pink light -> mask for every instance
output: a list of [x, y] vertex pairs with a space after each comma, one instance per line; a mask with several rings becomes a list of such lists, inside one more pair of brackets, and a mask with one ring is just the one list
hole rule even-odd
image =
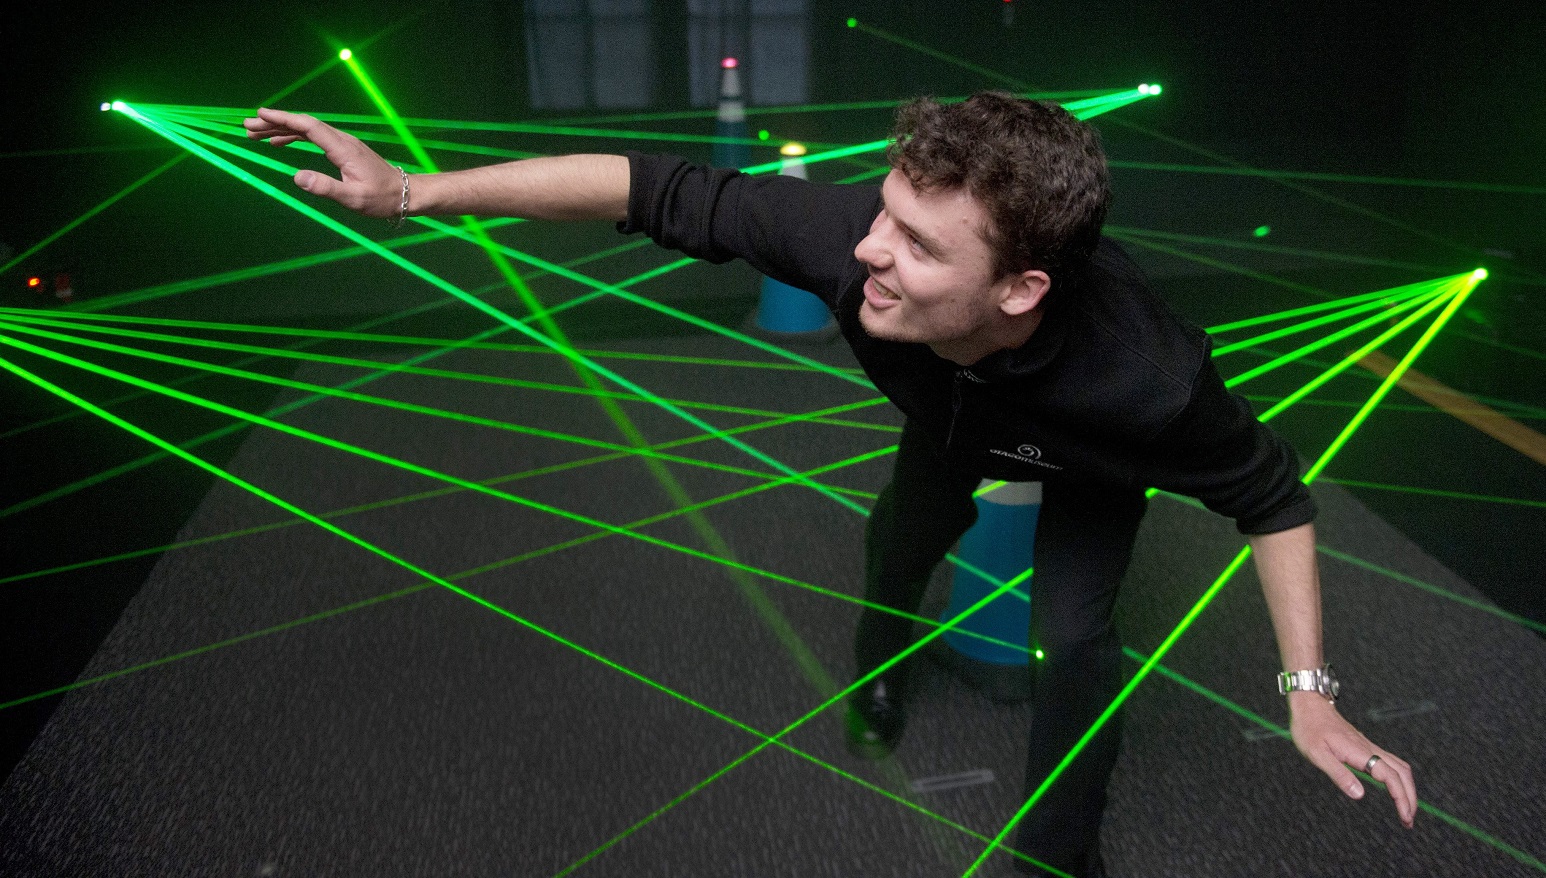
[[727, 57], [722, 60], [722, 67], [726, 69], [732, 69], [737, 67], [738, 63], [737, 59], [733, 57]]

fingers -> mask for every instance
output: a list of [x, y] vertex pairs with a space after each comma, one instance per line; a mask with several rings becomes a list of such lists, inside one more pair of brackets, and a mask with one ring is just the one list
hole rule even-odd
[[250, 139], [259, 140], [271, 139], [272, 145], [281, 146], [303, 138], [303, 129], [300, 123], [303, 117], [299, 114], [295, 114], [268, 108], [260, 108], [255, 118], [243, 119], [243, 125]]
[[1376, 750], [1374, 754], [1380, 757], [1369, 772], [1370, 776], [1386, 786], [1403, 824], [1409, 828], [1413, 826], [1418, 803], [1414, 778], [1410, 765], [1403, 760], [1387, 752]]
[[[243, 124], [250, 139], [259, 140], [268, 139], [274, 146], [284, 146], [299, 140], [307, 140], [319, 147], [331, 158], [341, 150], [359, 142], [354, 138], [307, 114], [294, 113], [270, 108], [260, 108], [255, 118], [244, 119]], [[335, 164], [342, 163], [335, 159]]]
[[1359, 769], [1386, 787], [1402, 823], [1411, 828], [1419, 805], [1411, 766], [1399, 757], [1377, 747], [1328, 705], [1306, 700], [1293, 714], [1293, 733], [1296, 744], [1307, 759], [1329, 777], [1345, 795], [1356, 800], [1364, 798], [1366, 788], [1351, 768]]
[[1363, 785], [1347, 766], [1344, 761], [1328, 749], [1318, 748], [1306, 754], [1312, 763], [1321, 770], [1349, 797], [1356, 800], [1362, 799], [1365, 793]]
[[1409, 828], [1413, 826], [1417, 809], [1417, 798], [1413, 773], [1409, 764], [1395, 755], [1374, 746], [1361, 735], [1340, 739], [1328, 749], [1334, 765], [1323, 764], [1320, 759], [1311, 759], [1324, 771], [1353, 799], [1362, 799], [1364, 791], [1363, 785], [1349, 768], [1355, 766], [1386, 787], [1403, 825]]

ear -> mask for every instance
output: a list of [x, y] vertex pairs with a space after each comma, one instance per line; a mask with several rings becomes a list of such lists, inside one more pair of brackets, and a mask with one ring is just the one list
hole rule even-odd
[[1029, 313], [1039, 306], [1051, 285], [1051, 279], [1046, 272], [1039, 270], [1027, 270], [1005, 279], [1006, 285], [1001, 294], [999, 304], [1000, 310], [1011, 318]]

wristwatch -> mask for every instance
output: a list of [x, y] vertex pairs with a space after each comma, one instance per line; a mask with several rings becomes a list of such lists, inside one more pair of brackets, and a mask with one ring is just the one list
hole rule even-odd
[[1330, 663], [1321, 668], [1279, 673], [1277, 677], [1279, 692], [1284, 695], [1294, 691], [1316, 691], [1334, 704], [1340, 692], [1339, 683], [1333, 671]]

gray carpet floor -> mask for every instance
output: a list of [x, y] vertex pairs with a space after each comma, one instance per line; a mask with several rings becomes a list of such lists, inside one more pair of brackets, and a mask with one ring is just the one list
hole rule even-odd
[[[621, 526], [675, 510], [666, 481], [698, 502], [762, 484], [759, 476], [665, 461], [657, 469], [602, 449], [329, 399], [298, 410], [286, 422], [508, 491], [532, 506], [480, 495], [267, 429], [252, 432], [230, 471], [467, 592], [451, 590], [227, 483], [213, 488], [180, 537], [213, 539], [166, 554], [81, 679], [104, 678], [70, 693], [0, 792], [0, 873], [19, 876], [520, 876], [575, 875], [950, 876], [965, 870], [1019, 805], [1026, 708], [995, 703], [925, 662], [906, 739], [891, 761], [869, 765], [843, 752], [839, 708], [825, 711], [743, 761], [771, 735], [803, 717], [849, 678], [854, 605], [787, 580], [853, 595], [859, 590], [863, 517], [810, 489], [787, 485], [637, 526], [642, 536], [735, 557], [759, 576], [553, 514], [539, 503]], [[1287, 718], [1271, 682], [1277, 661], [1262, 597], [1249, 570], [1229, 584], [1131, 700], [1103, 841], [1113, 876], [1532, 876], [1546, 852], [1545, 643], [1487, 607], [1478, 593], [1334, 486], [1319, 487], [1326, 644], [1345, 681], [1344, 711], [1373, 739], [1413, 762], [1426, 807], [1413, 831], [1402, 830], [1382, 790], [1350, 802], [1270, 729]], [[1152, 503], [1118, 610], [1123, 639], [1137, 657], [1156, 647], [1241, 546], [1230, 522], [1163, 496]], [[826, 375], [745, 367], [609, 361], [635, 381], [671, 398], [796, 413], [864, 399], [864, 390]], [[620, 433], [598, 404], [578, 395], [394, 375], [363, 389], [384, 396], [616, 443]], [[898, 415], [880, 404], [839, 416], [854, 423], [794, 423], [743, 433], [744, 440], [802, 471], [893, 444]], [[557, 356], [462, 351], [437, 358], [435, 367], [576, 385]], [[746, 358], [746, 348], [710, 337], [618, 342], [627, 351]], [[700, 431], [644, 402], [618, 404], [651, 443], [689, 437]], [[878, 491], [890, 466], [884, 457], [821, 476], [840, 488]], [[671, 452], [741, 468], [767, 468], [719, 441], [698, 441]], [[298, 378], [336, 385], [358, 372], [308, 365]], [[703, 413], [724, 429], [766, 420], [750, 413]], [[1014, 875], [1008, 855], [994, 854], [979, 874]], [[810, 351], [842, 366], [847, 352], [836, 344]], [[942, 571], [928, 605], [942, 606], [950, 576]]]

